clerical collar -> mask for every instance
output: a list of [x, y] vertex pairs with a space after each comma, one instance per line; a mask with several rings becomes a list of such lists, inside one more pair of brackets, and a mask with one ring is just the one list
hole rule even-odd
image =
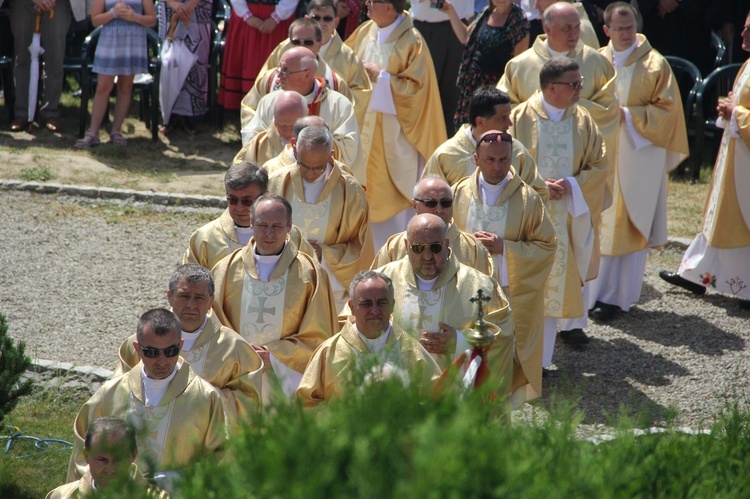
[[316, 77], [315, 79], [313, 87], [310, 93], [309, 93], [304, 96], [307, 102], [308, 106], [312, 105], [315, 101], [320, 92], [320, 85]]
[[262, 282], [269, 282], [271, 277], [277, 266], [284, 251], [286, 245], [285, 241], [284, 246], [279, 254], [275, 255], [261, 255], [254, 253], [255, 261], [259, 279]]
[[208, 315], [206, 315], [203, 324], [196, 330], [192, 332], [189, 332], [182, 330], [182, 336], [183, 342], [182, 351], [191, 351], [192, 348], [195, 342], [204, 329], [207, 323], [208, 319]]
[[180, 363], [177, 362], [173, 371], [167, 378], [161, 379], [154, 379], [147, 376], [144, 366], [142, 364], [142, 379], [145, 402], [145, 406], [157, 406], [160, 402], [167, 390], [169, 385], [176, 375], [180, 367]]
[[559, 57], [569, 57], [569, 51], [559, 52], [552, 49], [549, 45], [548, 40], [545, 39], [544, 43], [549, 53], [552, 58]]
[[378, 28], [377, 35], [377, 42], [380, 43], [386, 43], [386, 42], [390, 36], [401, 23], [405, 18], [403, 14], [400, 14], [393, 23], [387, 26], [382, 28]]
[[252, 227], [245, 227], [239, 226], [235, 224], [235, 229], [238, 240], [239, 243], [243, 246], [247, 245], [250, 239], [253, 235], [254, 231]]
[[509, 181], [512, 177], [511, 171], [509, 170], [505, 178], [500, 182], [496, 184], [489, 184], [483, 177], [482, 173], [479, 174], [479, 186], [483, 204], [489, 206], [494, 206], [502, 193], [505, 189]]
[[372, 339], [368, 338], [361, 333], [355, 324], [354, 326], [355, 330], [360, 338], [365, 344], [368, 348], [370, 352], [374, 353], [378, 353], [384, 349], [390, 332], [392, 328], [390, 324], [389, 325], [385, 332], [376, 338]]
[[433, 287], [439, 276], [437, 276], [431, 280], [427, 280], [422, 278], [415, 273], [415, 277], [417, 282], [418, 289], [421, 291], [432, 291]]
[[324, 59], [327, 53], [327, 52], [331, 45], [335, 37], [336, 36], [332, 35], [331, 36], [328, 42], [322, 45], [320, 49], [318, 54], [319, 58]]
[[548, 116], [550, 121], [557, 122], [561, 121], [566, 109], [561, 109], [553, 106], [546, 101], [542, 94], [541, 100]]
[[623, 51], [617, 51], [612, 47], [613, 58], [613, 62], [615, 67], [619, 67], [623, 66], [630, 56], [635, 50], [638, 46], [638, 39], [636, 38], [634, 42], [630, 47]]
[[474, 138], [473, 133], [473, 127], [470, 126], [465, 129], [465, 131], [469, 139], [475, 148], [476, 148], [477, 144], [477, 140]]
[[303, 179], [303, 190], [305, 198], [305, 202], [309, 204], [313, 204], [318, 202], [320, 195], [325, 187], [327, 179], [329, 178], [331, 170], [331, 164], [327, 164], [325, 172], [318, 177], [315, 181], [309, 182]]
[[254, 252], [254, 255], [256, 262], [267, 264], [270, 263], [278, 263], [279, 260], [284, 251], [286, 245], [285, 241], [284, 245], [279, 253], [275, 255], [261, 255], [257, 253], [257, 248]]

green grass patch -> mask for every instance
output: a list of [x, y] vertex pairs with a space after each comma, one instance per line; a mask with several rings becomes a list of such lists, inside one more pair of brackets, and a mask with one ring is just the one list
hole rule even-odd
[[[68, 464], [71, 454], [71, 450], [56, 450], [66, 447], [52, 442], [49, 450], [41, 451], [35, 448], [33, 440], [15, 438], [6, 453], [7, 439], [0, 439], [2, 456], [0, 458], [0, 497], [12, 498], [43, 498], [49, 491], [65, 482]], [[39, 392], [22, 400], [16, 408], [8, 415], [3, 423], [17, 428], [23, 435], [46, 439], [59, 439], [72, 442], [73, 420], [87, 397], [63, 391]], [[1, 434], [6, 436], [15, 431], [6, 427]]]
[[52, 179], [53, 175], [49, 168], [45, 166], [36, 166], [21, 170], [20, 175], [21, 179], [25, 181], [32, 182], [46, 182]]

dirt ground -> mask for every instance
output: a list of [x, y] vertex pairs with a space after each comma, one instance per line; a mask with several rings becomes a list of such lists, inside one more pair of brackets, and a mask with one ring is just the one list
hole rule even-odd
[[197, 123], [198, 134], [191, 136], [181, 131], [173, 132], [167, 137], [160, 133], [157, 141], [153, 141], [145, 123], [138, 118], [138, 102], [132, 104], [130, 117], [125, 121], [123, 132], [128, 141], [126, 147], [118, 147], [105, 143], [109, 140], [107, 124], [100, 133], [101, 145], [82, 151], [72, 148], [77, 139], [79, 126], [77, 100], [67, 93], [63, 97], [72, 104], [62, 107], [63, 133], [53, 133], [40, 126], [35, 126], [30, 130], [14, 133], [10, 132], [7, 108], [0, 106], [0, 179], [38, 180], [39, 171], [50, 174], [49, 182], [192, 194], [221, 195], [224, 172], [241, 146], [238, 127], [239, 113], [226, 113], [223, 127], [217, 127], [215, 118]]

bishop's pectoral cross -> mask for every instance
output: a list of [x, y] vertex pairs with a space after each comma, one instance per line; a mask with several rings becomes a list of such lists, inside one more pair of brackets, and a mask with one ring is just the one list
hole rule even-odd
[[265, 314], [275, 315], [276, 307], [270, 307], [266, 308], [265, 305], [267, 297], [258, 297], [258, 307], [252, 305], [248, 306], [247, 313], [257, 313], [257, 323], [265, 324], [266, 322], [264, 318]]

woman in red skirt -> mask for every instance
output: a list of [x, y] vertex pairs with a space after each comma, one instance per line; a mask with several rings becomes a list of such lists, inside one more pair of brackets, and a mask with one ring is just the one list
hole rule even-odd
[[228, 27], [223, 58], [218, 103], [226, 109], [239, 109], [242, 99], [253, 86], [260, 69], [272, 50], [288, 36], [288, 30], [299, 0], [231, 0], [232, 12]]

